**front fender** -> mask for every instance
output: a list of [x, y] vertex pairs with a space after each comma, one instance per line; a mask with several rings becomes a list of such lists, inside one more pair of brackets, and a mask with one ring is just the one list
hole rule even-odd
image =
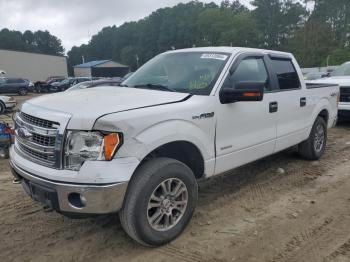
[[123, 132], [123, 144], [116, 154], [115, 158], [128, 157], [135, 157], [141, 161], [151, 152], [157, 148], [170, 142], [183, 141], [191, 143], [198, 148], [205, 162], [205, 170], [210, 174], [215, 164], [215, 149], [214, 145], [215, 137], [215, 123], [216, 119], [214, 113], [207, 117], [197, 118], [195, 116], [205, 113], [209, 113], [214, 112], [215, 103], [215, 97], [195, 96], [189, 100], [181, 103], [175, 103], [154, 107], [146, 108], [107, 115], [98, 119], [94, 126], [94, 130], [100, 130], [116, 132]]
[[137, 146], [143, 145], [136, 150], [130, 150], [135, 152], [137, 157], [141, 160], [151, 152], [157, 148], [163, 145], [171, 142], [180, 141], [185, 141], [191, 143], [197, 147], [205, 160], [211, 159], [215, 157], [214, 150], [214, 133], [209, 131], [210, 132], [205, 132], [200, 128], [193, 123], [189, 121], [183, 120], [168, 120], [153, 125], [144, 130], [132, 138]]

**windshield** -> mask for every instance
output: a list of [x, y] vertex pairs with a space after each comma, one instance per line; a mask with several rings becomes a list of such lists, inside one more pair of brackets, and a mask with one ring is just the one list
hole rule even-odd
[[350, 76], [350, 63], [345, 63], [343, 64], [334, 71], [331, 75], [334, 76]]
[[63, 86], [63, 84], [68, 84], [70, 81], [70, 79], [66, 79], [61, 82]]
[[72, 88], [67, 89], [67, 91], [77, 90], [86, 88], [90, 86], [93, 82], [92, 81], [88, 81], [86, 82], [82, 82], [71, 87]]
[[122, 83], [122, 86], [153, 89], [179, 92], [202, 95], [209, 95], [221, 71], [229, 58], [230, 54], [224, 53], [202, 52], [181, 52], [179, 53], [165, 53], [157, 56], [148, 62]]

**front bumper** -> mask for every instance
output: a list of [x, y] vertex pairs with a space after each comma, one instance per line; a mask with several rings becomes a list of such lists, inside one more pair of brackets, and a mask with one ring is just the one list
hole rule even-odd
[[350, 102], [339, 102], [338, 106], [338, 110], [341, 111], [350, 111]]
[[22, 169], [12, 161], [10, 161], [11, 170], [17, 183], [21, 183], [27, 194], [44, 206], [51, 208], [61, 213], [74, 214], [105, 214], [119, 211], [122, 206], [128, 183], [126, 182], [117, 183], [102, 185], [85, 184], [65, 183], [47, 180], [36, 176]]
[[7, 102], [6, 101], [5, 106], [7, 110], [11, 110], [15, 108], [17, 104], [17, 102], [13, 101], [15, 102]]

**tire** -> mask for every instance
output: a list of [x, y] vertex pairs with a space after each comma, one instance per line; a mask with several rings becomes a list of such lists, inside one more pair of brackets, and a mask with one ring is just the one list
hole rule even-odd
[[326, 147], [327, 139], [327, 124], [323, 118], [318, 116], [312, 128], [309, 138], [305, 141], [299, 144], [298, 149], [300, 155], [304, 158], [310, 160], [318, 160], [324, 153]]
[[[156, 158], [146, 162], [139, 167], [130, 181], [122, 209], [119, 213], [120, 220], [123, 228], [129, 236], [141, 244], [147, 246], [159, 246], [167, 243], [179, 236], [186, 227], [193, 215], [197, 203], [198, 195], [198, 185], [195, 177], [190, 168], [181, 162], [168, 158]], [[169, 194], [164, 199], [161, 193], [164, 193], [162, 185], [163, 182], [168, 185], [171, 193], [175, 192], [182, 193], [175, 198], [180, 205], [175, 207], [172, 204], [174, 199], [168, 201]], [[157, 202], [152, 202], [151, 196], [158, 198]], [[155, 223], [160, 219], [153, 219], [161, 217], [159, 224]], [[182, 214], [178, 211], [182, 208]], [[179, 185], [180, 190], [176, 190]], [[156, 208], [151, 206], [156, 204]], [[185, 200], [187, 195], [187, 204]], [[165, 219], [169, 216], [169, 220]], [[150, 222], [154, 220], [153, 224]]]
[[24, 96], [28, 94], [28, 90], [24, 88], [20, 88], [22, 89], [19, 89], [18, 93], [20, 94], [18, 95]]
[[0, 101], [0, 114], [1, 114], [5, 113], [6, 109], [5, 105]]

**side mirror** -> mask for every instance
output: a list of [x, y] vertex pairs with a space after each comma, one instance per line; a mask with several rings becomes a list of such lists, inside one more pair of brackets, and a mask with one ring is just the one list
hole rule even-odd
[[239, 82], [235, 84], [234, 88], [226, 87], [223, 88], [220, 92], [220, 103], [225, 104], [243, 101], [263, 101], [265, 83], [261, 82]]

